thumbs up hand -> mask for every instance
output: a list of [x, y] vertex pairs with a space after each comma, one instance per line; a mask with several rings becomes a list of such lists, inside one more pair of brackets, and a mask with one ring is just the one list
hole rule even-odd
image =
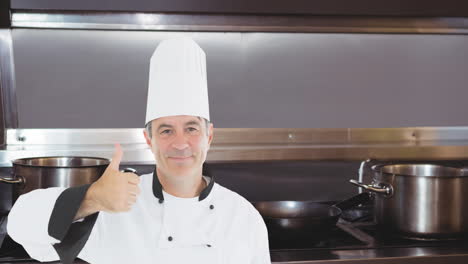
[[88, 191], [89, 195], [93, 201], [98, 211], [113, 212], [125, 212], [130, 210], [132, 206], [136, 201], [137, 197], [140, 193], [140, 189], [138, 186], [140, 179], [136, 174], [128, 172], [123, 172], [119, 171], [119, 166], [123, 156], [123, 152], [121, 148], [120, 144], [115, 144], [115, 151], [111, 162], [101, 177], [91, 185]]

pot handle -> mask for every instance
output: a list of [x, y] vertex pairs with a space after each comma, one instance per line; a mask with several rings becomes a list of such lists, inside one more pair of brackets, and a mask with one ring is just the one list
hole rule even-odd
[[380, 194], [382, 194], [387, 197], [389, 197], [393, 195], [393, 188], [391, 185], [387, 184], [382, 184], [384, 183], [379, 184], [379, 186], [372, 185], [368, 185], [357, 181], [353, 179], [351, 179], [348, 181], [352, 184], [360, 187], [363, 188], [368, 191], [373, 192]]
[[17, 176], [15, 180], [15, 178], [4, 178], [0, 177], [0, 183], [15, 184], [23, 184], [25, 183], [25, 179], [21, 176]]
[[139, 176], [141, 176], [139, 172], [138, 174], [138, 171], [132, 168], [126, 168], [120, 171], [123, 172], [128, 172], [133, 173]]

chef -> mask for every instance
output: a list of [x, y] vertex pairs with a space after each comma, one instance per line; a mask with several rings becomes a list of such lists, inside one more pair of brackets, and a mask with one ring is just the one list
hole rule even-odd
[[270, 263], [267, 229], [260, 215], [248, 201], [236, 193], [217, 184], [204, 163], [213, 137], [213, 126], [210, 122], [208, 99], [205, 52], [190, 38], [176, 38], [162, 41], [151, 58], [144, 137], [154, 156], [156, 165], [154, 173], [138, 176], [133, 172], [119, 172], [119, 164], [123, 155], [120, 145], [116, 144], [112, 161], [102, 176], [94, 184], [68, 188], [52, 188], [35, 190], [19, 197], [9, 214], [7, 230], [12, 239], [22, 245], [31, 257], [40, 261], [51, 261], [60, 260], [64, 263], [72, 263], [76, 256], [92, 264], [119, 263], [237, 263]]

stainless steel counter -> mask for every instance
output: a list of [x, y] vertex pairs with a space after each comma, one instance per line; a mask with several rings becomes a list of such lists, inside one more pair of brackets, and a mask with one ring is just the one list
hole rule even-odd
[[[468, 261], [468, 247], [464, 246], [455, 248], [395, 248], [377, 249], [355, 250], [319, 250], [307, 253], [300, 251], [283, 255], [279, 252], [271, 252], [272, 260], [272, 264], [319, 264], [323, 263], [358, 264], [370, 263], [377, 264], [437, 264], [447, 263], [456, 264], [466, 264]], [[1, 263], [21, 263], [28, 264], [39, 263], [34, 261], [13, 261]], [[84, 264], [88, 262], [77, 260], [73, 263], [80, 264]], [[284, 260], [293, 256], [295, 260]], [[59, 261], [48, 263], [61, 263]]]
[[332, 250], [299, 250], [292, 252], [271, 251], [272, 263], [290, 263], [299, 264], [312, 263], [316, 264], [323, 263], [347, 263], [351, 264], [358, 263], [379, 263], [383, 264], [398, 263], [410, 263], [414, 264], [419, 263], [423, 264], [432, 263], [468, 263], [468, 245], [464, 244], [457, 247], [411, 247], [407, 248], [403, 247], [372, 249], [354, 249]]

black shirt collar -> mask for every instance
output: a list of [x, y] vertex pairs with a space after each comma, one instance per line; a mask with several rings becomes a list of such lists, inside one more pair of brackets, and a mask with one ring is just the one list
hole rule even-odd
[[[202, 171], [203, 176], [206, 176], [211, 178], [209, 183], [201, 192], [199, 196], [199, 201], [201, 201], [205, 199], [210, 193], [213, 187], [215, 181], [214, 178], [209, 171], [206, 164], [203, 164], [203, 173]], [[163, 189], [156, 172], [156, 166], [155, 169], [153, 173], [153, 193], [156, 198], [160, 200], [159, 201], [161, 204], [164, 200], [163, 192], [162, 191]]]

